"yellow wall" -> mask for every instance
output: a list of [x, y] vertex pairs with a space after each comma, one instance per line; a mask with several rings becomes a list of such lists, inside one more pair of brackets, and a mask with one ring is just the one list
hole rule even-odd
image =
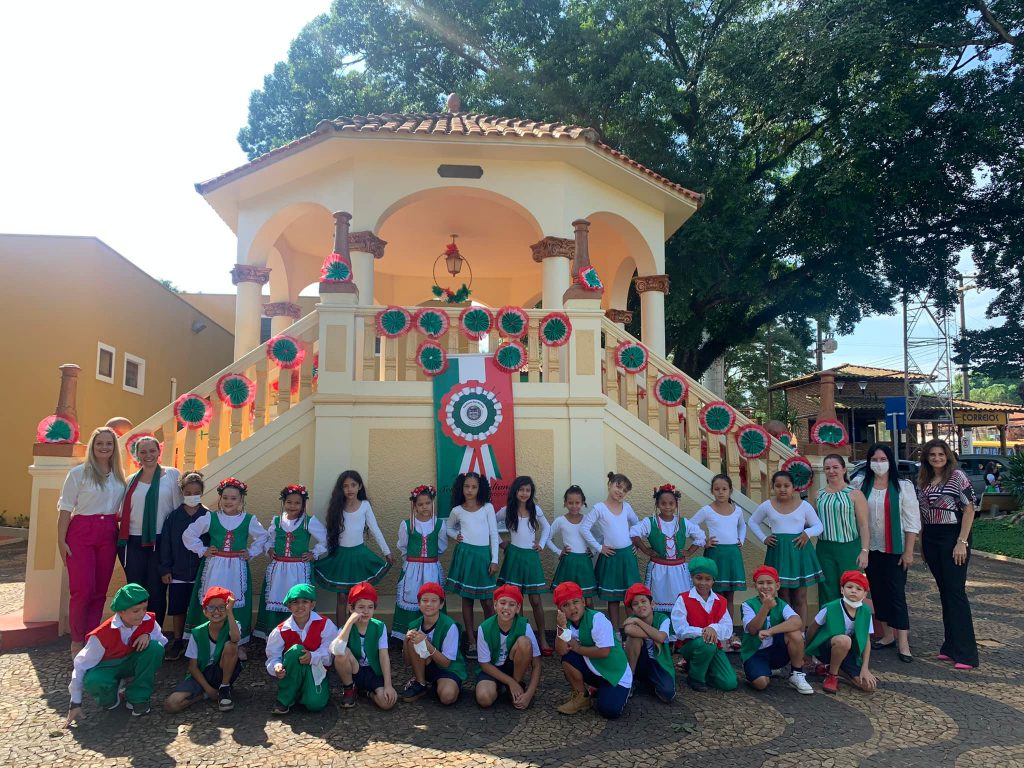
[[[0, 451], [0, 509], [10, 522], [19, 515], [29, 515], [31, 481], [28, 474], [37, 422], [54, 411], [60, 384], [59, 364], [74, 363], [81, 367], [77, 403], [83, 443], [94, 428], [114, 416], [124, 416], [136, 424], [170, 403], [172, 376], [181, 394], [232, 362], [233, 339], [230, 333], [96, 238], [0, 235], [0, 283], [6, 288], [0, 308], [0, 325], [4, 330], [0, 353], [6, 364], [3, 391], [9, 412], [4, 419], [10, 439]], [[145, 359], [144, 395], [127, 392], [122, 387], [126, 352]], [[116, 348], [113, 385], [96, 379], [98, 341]], [[197, 335], [190, 330], [195, 319], [208, 326]], [[169, 264], [164, 277], [174, 280], [174, 267]]]
[[[179, 296], [227, 330], [233, 330], [235, 321], [235, 314], [236, 294], [215, 294], [182, 292]], [[297, 303], [301, 306], [302, 317], [310, 313], [319, 301], [319, 296], [300, 296]], [[265, 295], [264, 300], [270, 300]]]

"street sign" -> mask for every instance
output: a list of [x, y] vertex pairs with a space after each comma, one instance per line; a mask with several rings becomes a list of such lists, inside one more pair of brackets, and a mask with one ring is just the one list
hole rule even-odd
[[954, 410], [954, 423], [959, 426], [969, 427], [980, 426], [997, 426], [1006, 425], [1008, 421], [1006, 412], [988, 411], [964, 411]]
[[907, 429], [907, 397], [885, 397], [885, 419], [887, 428], [894, 431]]

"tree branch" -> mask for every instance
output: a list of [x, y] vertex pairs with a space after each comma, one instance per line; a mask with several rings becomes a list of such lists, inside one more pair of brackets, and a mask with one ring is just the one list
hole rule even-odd
[[995, 18], [987, 4], [984, 0], [978, 0], [975, 4], [988, 24], [999, 36], [1004, 41], [1015, 47], [1019, 47], [1021, 43], [1020, 39], [1010, 34], [1002, 24]]

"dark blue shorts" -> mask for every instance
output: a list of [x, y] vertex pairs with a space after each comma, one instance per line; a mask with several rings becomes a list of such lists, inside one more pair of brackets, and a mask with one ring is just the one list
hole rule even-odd
[[371, 693], [384, 686], [384, 677], [375, 673], [371, 667], [367, 666], [361, 666], [358, 671], [353, 677], [353, 682], [358, 690]]
[[586, 664], [584, 657], [574, 651], [571, 651], [561, 657], [561, 663], [569, 665], [581, 672], [585, 684], [597, 689], [595, 700], [596, 709], [604, 717], [611, 719], [618, 718], [622, 713], [629, 697], [630, 689], [620, 685], [613, 685], [602, 677], [594, 673]]
[[[175, 687], [174, 691], [188, 693], [192, 697], [202, 697], [205, 689], [190, 675]], [[203, 671], [203, 675], [212, 687], [219, 688], [222, 683], [222, 672], [219, 664], [210, 664]], [[243, 664], [240, 659], [236, 664], [232, 675], [229, 684], [233, 685], [242, 672]]]
[[[861, 671], [855, 661], [855, 650], [852, 646], [841, 664], [839, 669], [852, 677], [856, 677], [860, 675]], [[818, 647], [815, 654], [820, 661], [826, 665], [830, 664], [831, 656], [831, 641], [829, 640]]]
[[743, 664], [745, 677], [749, 682], [761, 677], [771, 677], [773, 670], [782, 668], [790, 663], [790, 658], [784, 635], [774, 635], [772, 645], [767, 648], [761, 648]]
[[168, 587], [168, 600], [167, 615], [182, 615], [187, 613], [193, 590], [194, 583], [171, 583]]
[[459, 695], [461, 695], [462, 681], [458, 676], [448, 670], [442, 668], [432, 661], [425, 667], [425, 676], [428, 683], [436, 685], [437, 681], [443, 679], [448, 679], [454, 681], [458, 687]]
[[[498, 687], [499, 691], [505, 688], [505, 684], [488, 674], [481, 669], [477, 676], [477, 683], [487, 681], [496, 683]], [[511, 658], [507, 658], [503, 664], [499, 665], [495, 665], [502, 673], [510, 677], [514, 677], [514, 664]]]
[[645, 647], [640, 653], [634, 674], [634, 682], [637, 688], [653, 693], [661, 700], [666, 703], [670, 703], [676, 695], [675, 675], [669, 673], [656, 660], [651, 659]]

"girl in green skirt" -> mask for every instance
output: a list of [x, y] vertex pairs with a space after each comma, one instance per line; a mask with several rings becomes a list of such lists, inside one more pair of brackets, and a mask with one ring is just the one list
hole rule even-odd
[[392, 637], [404, 641], [408, 631], [422, 616], [419, 607], [418, 593], [424, 583], [445, 584], [444, 570], [439, 561], [439, 556], [446, 550], [448, 543], [446, 521], [435, 515], [436, 490], [430, 485], [420, 485], [410, 491], [411, 515], [400, 524], [397, 546], [404, 559], [404, 565], [396, 593], [396, 603], [391, 633]]
[[[609, 617], [616, 630], [620, 628], [619, 605], [623, 599], [626, 591], [632, 584], [640, 582], [639, 568], [630, 534], [631, 528], [639, 523], [639, 518], [625, 498], [632, 487], [631, 481], [622, 473], [608, 472], [608, 496], [604, 502], [598, 502], [585, 517], [581, 527], [582, 536], [592, 550], [600, 552], [595, 569], [599, 597], [607, 601]], [[597, 540], [593, 530], [596, 526], [601, 533], [603, 544]]]
[[[563, 498], [566, 514], [555, 519], [552, 525], [547, 546], [559, 559], [550, 587], [552, 591], [562, 582], [571, 582], [580, 586], [585, 599], [586, 608], [593, 608], [593, 598], [598, 594], [594, 571], [593, 555], [581, 534], [580, 529], [584, 517], [583, 510], [586, 506], [586, 499], [582, 487], [572, 484], [565, 492]], [[561, 544], [561, 548], [554, 543], [557, 536]]]
[[540, 552], [546, 544], [550, 534], [550, 526], [542, 510], [535, 500], [535, 485], [529, 476], [518, 476], [512, 483], [509, 490], [506, 506], [496, 514], [504, 520], [506, 528], [510, 535], [510, 542], [502, 544], [505, 554], [503, 563], [497, 579], [497, 584], [509, 584], [517, 587], [529, 598], [533, 611], [540, 648], [543, 656], [551, 656], [553, 652], [547, 643], [545, 629], [544, 612], [541, 595], [548, 590], [540, 558]]
[[[820, 582], [824, 575], [810, 539], [822, 533], [822, 525], [813, 508], [796, 493], [792, 475], [786, 471], [778, 471], [772, 477], [773, 500], [764, 501], [755, 511], [749, 521], [749, 528], [766, 546], [765, 564], [774, 567], [779, 572], [780, 593], [785, 601], [799, 613], [805, 626], [807, 622], [807, 587]], [[770, 532], [762, 528], [762, 524], [767, 524]]]

